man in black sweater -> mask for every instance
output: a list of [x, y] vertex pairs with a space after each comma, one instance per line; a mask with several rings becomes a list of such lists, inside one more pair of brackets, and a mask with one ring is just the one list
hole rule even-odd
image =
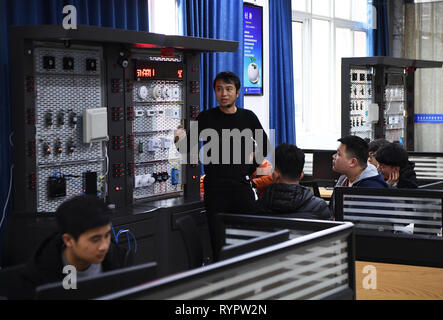
[[[255, 195], [249, 177], [257, 168], [267, 154], [270, 147], [268, 138], [256, 115], [252, 111], [236, 107], [236, 101], [240, 93], [241, 84], [238, 76], [231, 72], [223, 72], [218, 74], [214, 80], [213, 85], [219, 106], [202, 112], [198, 115], [198, 135], [203, 142], [203, 161], [205, 174], [204, 183], [204, 201], [210, 228], [214, 259], [218, 261], [218, 254], [225, 242], [225, 232], [223, 223], [217, 214], [221, 212], [232, 213], [246, 213], [254, 211], [255, 201]], [[175, 140], [180, 151], [180, 141], [191, 145], [189, 139], [183, 139], [186, 135], [184, 130], [177, 130]], [[194, 149], [190, 146], [191, 156]]]
[[305, 156], [302, 150], [294, 145], [282, 143], [275, 150], [275, 167], [272, 174], [274, 182], [267, 189], [263, 197], [258, 200], [258, 208], [257, 213], [264, 214], [288, 216], [298, 218], [312, 219], [331, 220], [332, 216], [327, 204], [323, 199], [314, 196], [312, 191], [309, 188], [299, 185], [299, 181], [303, 178], [303, 169], [305, 161]]

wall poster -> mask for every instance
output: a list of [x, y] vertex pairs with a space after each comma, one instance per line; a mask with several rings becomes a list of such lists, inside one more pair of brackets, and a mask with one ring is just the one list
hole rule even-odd
[[263, 9], [264, 8], [246, 3], [245, 2], [243, 11], [244, 13], [244, 76], [243, 82], [244, 92], [245, 95], [263, 95], [263, 33], [262, 29], [263, 21]]

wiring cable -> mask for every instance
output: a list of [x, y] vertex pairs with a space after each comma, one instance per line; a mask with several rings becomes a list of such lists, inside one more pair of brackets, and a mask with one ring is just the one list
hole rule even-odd
[[[0, 221], [0, 231], [1, 229], [6, 216], [6, 209], [8, 205], [10, 198], [12, 187], [13, 176], [13, 172], [14, 164], [12, 164], [10, 168], [10, 176], [9, 187], [8, 192], [3, 210], [2, 217]], [[14, 133], [15, 132], [11, 132], [11, 133], [9, 136], [9, 141], [12, 148], [14, 145], [12, 141], [12, 136]]]
[[10, 170], [10, 178], [8, 194], [6, 198], [6, 201], [4, 206], [3, 211], [2, 217], [0, 221], [0, 230], [1, 230], [4, 220], [6, 216], [6, 209], [8, 205], [11, 193], [12, 187], [13, 172], [14, 164], [12, 164]]
[[131, 236], [133, 240], [134, 244], [134, 253], [138, 252], [137, 251], [137, 242], [135, 237], [133, 233], [128, 229], [120, 229], [117, 233], [116, 235], [114, 227], [112, 223], [112, 221], [110, 224], [115, 243], [119, 244], [118, 243], [120, 234], [125, 233], [126, 233], [128, 242], [128, 250], [131, 251], [130, 239], [129, 236]]

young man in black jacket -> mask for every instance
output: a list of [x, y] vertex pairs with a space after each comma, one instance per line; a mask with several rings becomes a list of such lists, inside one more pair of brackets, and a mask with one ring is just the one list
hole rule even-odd
[[401, 188], [417, 188], [418, 185], [414, 168], [415, 164], [409, 160], [407, 151], [398, 143], [389, 143], [378, 150], [376, 154], [376, 159], [378, 163], [378, 170], [392, 187]]
[[303, 178], [303, 169], [305, 161], [305, 156], [302, 150], [294, 145], [282, 143], [275, 150], [275, 167], [272, 174], [274, 183], [269, 186], [262, 197], [258, 201], [258, 212], [262, 214], [279, 215], [284, 215], [298, 218], [315, 219], [330, 220], [332, 216], [327, 204], [323, 199], [314, 196], [312, 191], [309, 188], [299, 185], [299, 181]]
[[17, 289], [16, 298], [31, 298], [36, 287], [47, 283], [62, 282], [67, 275], [64, 269], [68, 265], [76, 269], [76, 279], [97, 275], [103, 272], [129, 266], [132, 262], [132, 256], [129, 251], [119, 247], [111, 240], [111, 232], [110, 217], [111, 211], [103, 201], [95, 197], [86, 195], [72, 198], [61, 204], [56, 211], [56, 217], [59, 231], [46, 239], [41, 243], [27, 264], [21, 275], [22, 280], [21, 287]]

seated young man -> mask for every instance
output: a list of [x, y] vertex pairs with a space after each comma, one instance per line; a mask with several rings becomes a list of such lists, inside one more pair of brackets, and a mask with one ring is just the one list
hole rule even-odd
[[367, 163], [368, 159], [368, 145], [366, 141], [357, 136], [348, 136], [337, 140], [341, 143], [333, 157], [332, 165], [334, 171], [342, 174], [337, 181], [336, 186], [358, 187], [379, 188], [389, 188], [389, 186], [384, 180], [377, 170], [375, 166]]
[[390, 142], [385, 139], [381, 138], [380, 139], [376, 139], [368, 143], [368, 149], [369, 153], [368, 162], [369, 163], [373, 165], [377, 168], [378, 167], [378, 163], [376, 159], [376, 154], [378, 149], [379, 149], [385, 145], [389, 144]]
[[415, 164], [409, 161], [407, 152], [399, 143], [389, 143], [378, 150], [376, 154], [376, 159], [378, 163], [378, 170], [392, 187], [401, 188], [416, 188], [418, 187], [415, 170], [414, 169]]
[[[335, 186], [336, 187], [355, 187], [378, 188], [389, 188], [389, 186], [373, 164], [368, 164], [368, 143], [363, 139], [357, 136], [347, 136], [337, 140], [341, 143], [333, 157], [332, 166], [333, 170], [341, 174]], [[334, 199], [334, 195], [332, 195], [329, 205], [332, 211], [335, 212]]]
[[22, 275], [24, 295], [30, 294], [38, 285], [61, 281], [67, 276], [63, 273], [63, 269], [67, 264], [76, 268], [78, 280], [84, 277], [97, 275], [103, 272], [129, 266], [133, 259], [128, 250], [118, 247], [111, 239], [111, 232], [110, 217], [111, 211], [103, 201], [93, 196], [81, 195], [70, 199], [61, 204], [56, 211], [56, 217], [59, 231], [46, 239], [41, 243], [28, 262]]
[[261, 214], [280, 215], [286, 215], [291, 214], [291, 217], [315, 219], [331, 219], [331, 213], [326, 203], [323, 199], [315, 197], [309, 188], [299, 185], [299, 181], [303, 178], [303, 169], [305, 161], [305, 156], [302, 150], [295, 146], [285, 143], [281, 143], [275, 150], [275, 167], [272, 175], [274, 183], [267, 188], [264, 194], [257, 202], [257, 212]]

